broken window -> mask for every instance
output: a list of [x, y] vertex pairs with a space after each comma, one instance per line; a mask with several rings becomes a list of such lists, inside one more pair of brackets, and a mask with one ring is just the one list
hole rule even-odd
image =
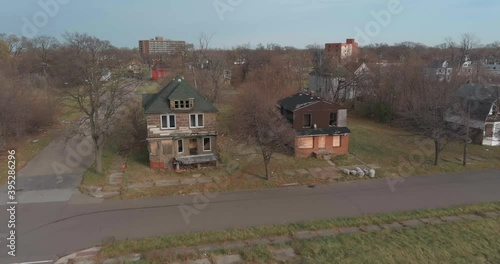
[[303, 123], [303, 127], [306, 128], [310, 128], [312, 125], [312, 115], [310, 114], [305, 114], [304, 116]]
[[211, 151], [211, 138], [207, 137], [203, 139], [203, 150], [206, 151]]
[[337, 126], [337, 114], [335, 113], [330, 113], [329, 126], [332, 127]]
[[175, 129], [176, 127], [176, 119], [175, 115], [161, 115], [161, 128], [164, 129]]
[[493, 115], [494, 116], [498, 114], [498, 109], [496, 104], [493, 104], [490, 115]]
[[184, 152], [183, 148], [184, 148], [183, 144], [183, 140], [181, 139], [182, 140], [178, 140], [177, 145], [178, 143], [178, 153], [180, 154]]
[[192, 109], [194, 104], [194, 99], [190, 99], [188, 100], [175, 100], [174, 103], [174, 109], [181, 110], [183, 110]]
[[493, 137], [493, 131], [494, 125], [492, 124], [487, 124], [485, 128], [485, 137]]

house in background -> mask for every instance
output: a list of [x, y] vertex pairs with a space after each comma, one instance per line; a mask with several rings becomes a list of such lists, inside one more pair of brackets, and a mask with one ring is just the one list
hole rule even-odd
[[178, 170], [188, 167], [215, 165], [217, 160], [216, 151], [216, 141], [217, 137], [216, 126], [216, 116], [218, 111], [215, 106], [211, 103], [181, 77], [177, 77], [156, 94], [143, 94], [143, 106], [147, 120], [149, 157], [151, 168], [174, 168]]
[[171, 68], [164, 60], [155, 60], [153, 61], [152, 72], [152, 80], [157, 81], [166, 77], [167, 74]]
[[144, 64], [138, 60], [136, 59], [132, 59], [127, 65], [127, 69], [128, 75], [129, 77], [140, 78], [143, 73], [144, 68]]
[[350, 130], [347, 127], [347, 110], [333, 103], [325, 101], [320, 98], [310, 93], [298, 93], [283, 99], [278, 102], [279, 109], [286, 119], [293, 124], [293, 127], [297, 134], [294, 148], [296, 157], [309, 157], [326, 158], [348, 154]]
[[[456, 93], [459, 102], [463, 104], [468, 102], [470, 106], [470, 112], [468, 117], [463, 115], [451, 114], [447, 117], [447, 121], [463, 126], [469, 124], [470, 133], [472, 141], [475, 143], [488, 146], [500, 146], [500, 86], [491, 86], [480, 84], [465, 84], [458, 89]], [[465, 108], [467, 105], [461, 105]]]
[[309, 74], [309, 80], [308, 87], [309, 91], [312, 91], [322, 98], [323, 98], [329, 101], [336, 102], [349, 100], [353, 100], [361, 96], [363, 92], [359, 88], [365, 86], [371, 77], [372, 72], [368, 67], [366, 63], [352, 63], [345, 66], [339, 66], [334, 73], [321, 73], [314, 71]]
[[436, 61], [431, 65], [429, 67], [425, 68], [425, 72], [429, 77], [434, 78], [434, 76], [437, 80], [442, 81], [451, 81], [453, 72], [453, 68], [451, 64], [446, 60], [444, 61]]

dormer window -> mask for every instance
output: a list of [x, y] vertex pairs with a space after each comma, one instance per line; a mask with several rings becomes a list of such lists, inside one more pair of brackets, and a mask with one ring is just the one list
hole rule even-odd
[[187, 100], [174, 100], [173, 104], [173, 108], [176, 110], [189, 110], [193, 108], [194, 104], [194, 99], [189, 99]]
[[497, 105], [495, 104], [494, 103], [491, 109], [490, 114], [491, 115], [496, 116], [498, 113]]

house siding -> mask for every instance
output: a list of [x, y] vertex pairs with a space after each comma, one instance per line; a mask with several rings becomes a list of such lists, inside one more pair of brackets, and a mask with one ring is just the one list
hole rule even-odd
[[[294, 112], [293, 125], [294, 129], [303, 129], [304, 115], [311, 114], [312, 118], [312, 129], [316, 123], [318, 128], [328, 128], [329, 126], [330, 117], [329, 114], [332, 113], [338, 113], [341, 108], [337, 105], [324, 102], [319, 102], [310, 106], [299, 109]], [[346, 119], [344, 118], [338, 118], [338, 120], [344, 120], [344, 123], [336, 126], [343, 127], [348, 125], [344, 124]]]
[[189, 135], [194, 134], [202, 134], [215, 133], [216, 129], [216, 121], [217, 113], [198, 113], [204, 115], [204, 128], [190, 128], [189, 125], [190, 113], [175, 113], [176, 119], [176, 129], [161, 129], [161, 114], [151, 114], [147, 115], [148, 138], [157, 138], [162, 137], [175, 136], [181, 134]]
[[[217, 113], [176, 113], [176, 129], [166, 130], [168, 129], [161, 129], [161, 114], [146, 114], [150, 157], [150, 168], [159, 169], [174, 169], [173, 162], [174, 158], [179, 157], [190, 156], [189, 145], [189, 139], [197, 139], [197, 155], [204, 154], [215, 154], [217, 146], [216, 125]], [[190, 114], [204, 114], [204, 128], [189, 128]], [[203, 138], [210, 138], [211, 147], [209, 151], [203, 151]], [[177, 140], [183, 140], [183, 153], [178, 153]]]

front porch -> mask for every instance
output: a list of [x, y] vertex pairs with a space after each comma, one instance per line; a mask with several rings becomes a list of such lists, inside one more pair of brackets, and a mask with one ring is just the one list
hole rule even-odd
[[195, 167], [199, 169], [202, 167], [215, 166], [216, 166], [218, 159], [216, 155], [212, 153], [209, 154], [193, 155], [188, 156], [176, 157], [175, 157], [173, 162], [174, 164], [175, 170], [178, 172], [182, 171], [183, 168], [191, 168]]

